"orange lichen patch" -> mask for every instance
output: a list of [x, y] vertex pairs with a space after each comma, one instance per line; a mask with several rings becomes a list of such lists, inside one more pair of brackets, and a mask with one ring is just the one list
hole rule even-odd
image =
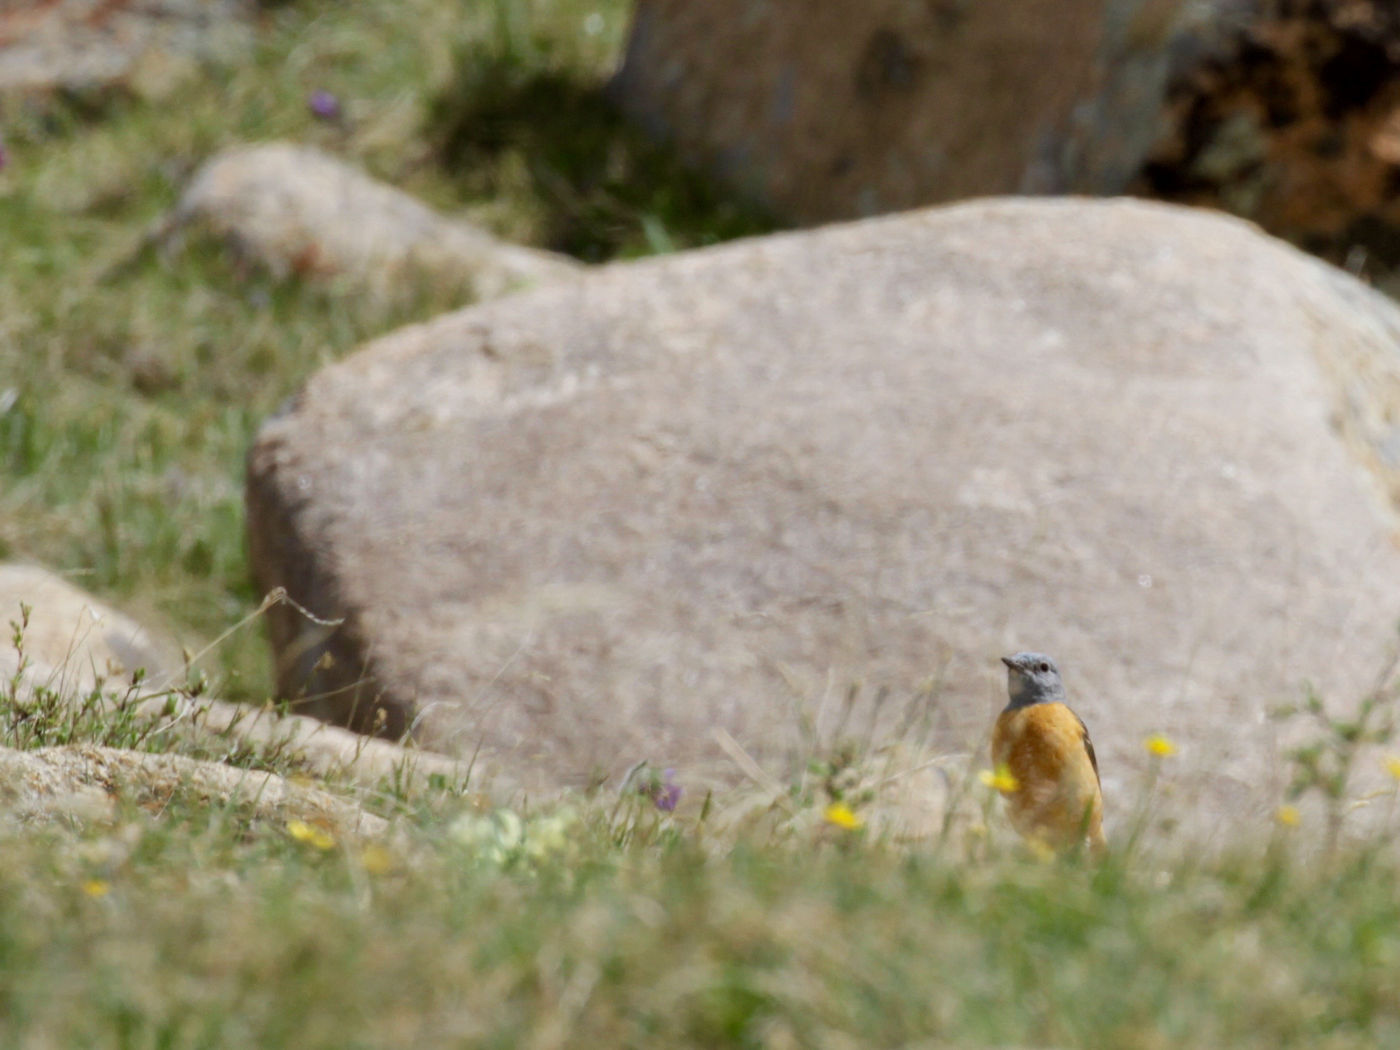
[[1367, 143], [1370, 152], [1381, 162], [1391, 166], [1400, 167], [1400, 108], [1397, 108], [1381, 121]]

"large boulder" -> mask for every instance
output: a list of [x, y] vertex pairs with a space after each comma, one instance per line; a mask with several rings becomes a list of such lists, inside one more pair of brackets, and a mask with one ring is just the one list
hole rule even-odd
[[1182, 0], [1016, 0], [972, 3], [875, 0], [847, 5], [741, 0], [637, 0], [627, 51], [611, 90], [625, 110], [692, 160], [730, 180], [782, 215], [806, 222], [873, 214], [970, 196], [1015, 192], [1120, 192], [1157, 135], [1173, 40], [1187, 31], [1182, 19], [1201, 9]]
[[1057, 655], [1077, 706], [1094, 731], [1109, 793], [1121, 800], [1146, 762], [1141, 738], [1160, 729], [1179, 743], [1182, 798], [1204, 791], [1203, 814], [1276, 799], [1283, 777], [1268, 707], [1301, 698], [1307, 681], [1336, 702], [1354, 702], [1382, 667], [1400, 608], [1400, 555], [1382, 489], [1393, 404], [1400, 337], [1400, 312], [1356, 281], [1228, 218], [1146, 203], [993, 200], [608, 267], [581, 280], [461, 311], [387, 336], [314, 376], [284, 413], [265, 424], [248, 462], [251, 563], [262, 587], [283, 586], [322, 623], [284, 605], [268, 615], [281, 689], [310, 714], [423, 739], [539, 784], [581, 784], [645, 758], [697, 778], [733, 765], [737, 753], [773, 771], [838, 738], [981, 750], [1006, 686], [998, 655], [1032, 647]]
[[575, 274], [580, 266], [567, 257], [502, 241], [470, 223], [439, 214], [410, 195], [312, 147], [277, 142], [230, 149], [210, 159], [194, 177], [167, 223], [167, 237], [177, 237], [192, 229], [226, 241], [240, 258], [256, 263], [276, 275], [348, 282], [355, 289], [394, 294], [412, 293], [424, 284], [459, 291], [468, 299], [486, 299], [530, 285]]

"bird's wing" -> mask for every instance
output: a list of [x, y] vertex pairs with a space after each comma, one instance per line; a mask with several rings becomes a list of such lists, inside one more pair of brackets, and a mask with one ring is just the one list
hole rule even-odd
[[1101, 780], [1095, 750], [1087, 727], [1081, 718], [1075, 713], [1075, 717], [1080, 727], [1083, 744], [1095, 773], [1096, 779], [1101, 789]]

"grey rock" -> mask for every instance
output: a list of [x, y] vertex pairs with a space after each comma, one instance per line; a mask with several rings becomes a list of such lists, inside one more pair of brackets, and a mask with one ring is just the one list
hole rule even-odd
[[229, 57], [252, 44], [251, 17], [256, 5], [248, 0], [51, 0], [43, 3], [0, 3], [0, 93], [45, 93], [53, 90], [88, 91], [123, 85], [147, 95], [162, 96], [198, 63]]
[[293, 274], [314, 279], [342, 279], [359, 288], [388, 293], [410, 291], [423, 282], [463, 289], [466, 299], [491, 298], [525, 286], [574, 275], [581, 267], [566, 257], [501, 241], [471, 224], [440, 215], [416, 199], [317, 149], [282, 142], [231, 149], [209, 160], [194, 177], [170, 219], [168, 236], [193, 228], [227, 239], [241, 255], [283, 277]]
[[839, 738], [980, 754], [1006, 687], [999, 656], [1029, 647], [1053, 653], [1099, 748], [1110, 822], [1125, 818], [1149, 762], [1141, 740], [1157, 730], [1177, 741], [1162, 796], [1209, 827], [1226, 814], [1256, 819], [1284, 786], [1280, 749], [1290, 738], [1266, 712], [1301, 697], [1307, 681], [1345, 707], [1387, 666], [1400, 602], [1400, 556], [1383, 490], [1394, 479], [1372, 444], [1394, 391], [1400, 322], [1395, 306], [1350, 278], [1230, 218], [1132, 201], [990, 200], [608, 267], [579, 280], [465, 310], [387, 336], [314, 376], [285, 413], [266, 423], [248, 459], [248, 521], [254, 574], [342, 627], [318, 625], [285, 606], [268, 614], [281, 689], [319, 717], [419, 738], [534, 785], [584, 784], [645, 758], [697, 783], [737, 768], [717, 729], [775, 776]]
[[153, 808], [162, 807], [181, 791], [212, 802], [246, 805], [258, 819], [312, 821], [346, 833], [377, 836], [389, 828], [384, 818], [364, 811], [354, 801], [312, 786], [295, 784], [275, 774], [239, 768], [174, 754], [158, 754], [89, 745], [74, 745], [22, 751], [0, 746], [0, 810], [5, 820], [29, 821], [63, 819], [89, 823], [113, 819], [119, 800]]
[[[187, 725], [192, 738], [205, 743], [214, 739], [232, 740], [281, 752], [309, 773], [329, 781], [355, 784], [367, 788], [381, 788], [388, 783], [402, 789], [421, 789], [433, 778], [456, 790], [475, 785], [469, 764], [450, 757], [391, 741], [367, 737], [308, 717], [282, 713], [271, 707], [258, 708], [205, 698], [164, 698], [160, 704], [151, 703], [150, 714], [166, 720], [179, 719]], [[487, 786], [505, 796], [512, 794], [514, 785], [502, 777]]]
[[[285, 755], [312, 775], [371, 788], [390, 782], [406, 787], [421, 786], [431, 776], [457, 786], [468, 784], [470, 771], [463, 762], [386, 740], [367, 738], [310, 718], [203, 697], [189, 697], [178, 691], [185, 678], [185, 664], [176, 644], [41, 566], [0, 563], [0, 624], [20, 624], [22, 603], [31, 609], [22, 637], [23, 668], [8, 631], [0, 651], [0, 679], [7, 693], [23, 703], [41, 687], [69, 704], [125, 705], [127, 713], [141, 720], [157, 723], [180, 742], [206, 749], [229, 741]], [[134, 688], [133, 673], [139, 668], [146, 674]], [[510, 785], [502, 779], [495, 787], [508, 793]]]
[[22, 635], [27, 680], [61, 692], [85, 693], [102, 686], [119, 690], [130, 684], [134, 671], [144, 670], [150, 680], [175, 679], [183, 665], [178, 645], [111, 607], [47, 569], [34, 565], [10, 563], [0, 565], [0, 621], [7, 629], [0, 650], [0, 678], [7, 679], [18, 671], [19, 651], [12, 645], [10, 624], [21, 624], [21, 604], [29, 606], [31, 615]]
[[940, 0], [931, 3], [879, 0], [844, 5], [782, 0], [758, 4], [745, 0], [638, 0], [624, 62], [611, 88], [623, 108], [648, 129], [674, 143], [681, 153], [786, 216], [804, 222], [868, 215], [947, 200], [1001, 193], [1121, 193], [1161, 131], [1173, 51], [1209, 35], [1222, 2], [1111, 0]]

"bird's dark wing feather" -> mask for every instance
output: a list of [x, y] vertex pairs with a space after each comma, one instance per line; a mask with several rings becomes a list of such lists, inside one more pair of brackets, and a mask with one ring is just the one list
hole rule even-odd
[[1087, 753], [1095, 773], [1096, 779], [1099, 783], [1101, 788], [1101, 780], [1095, 750], [1086, 725], [1076, 713], [1075, 717], [1081, 730], [1083, 744]]

